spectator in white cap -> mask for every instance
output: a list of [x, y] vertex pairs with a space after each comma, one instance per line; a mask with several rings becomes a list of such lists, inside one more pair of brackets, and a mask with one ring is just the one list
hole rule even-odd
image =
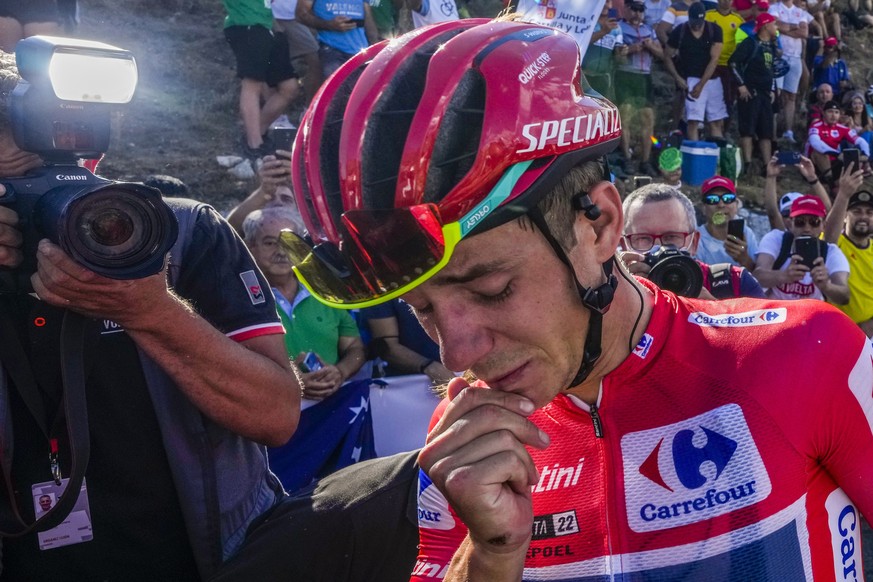
[[757, 265], [753, 273], [762, 286], [769, 289], [768, 293], [771, 298], [783, 300], [804, 299], [825, 299], [837, 305], [847, 304], [850, 298], [848, 283], [850, 268], [845, 256], [836, 245], [820, 240], [827, 211], [822, 200], [815, 196], [803, 195], [792, 202], [790, 214], [791, 224], [786, 231], [773, 230], [762, 238], [756, 259]]

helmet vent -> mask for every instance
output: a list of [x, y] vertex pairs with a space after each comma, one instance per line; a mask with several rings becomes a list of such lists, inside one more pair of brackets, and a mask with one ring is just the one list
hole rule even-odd
[[320, 175], [326, 200], [335, 225], [341, 224], [341, 216], [344, 211], [343, 207], [338, 169], [339, 165], [339, 156], [340, 138], [343, 125], [343, 116], [353, 88], [369, 62], [366, 62], [348, 75], [338, 88], [334, 96], [329, 102], [319, 143]]
[[391, 208], [394, 204], [396, 182], [405, 141], [424, 90], [430, 59], [440, 46], [461, 32], [462, 28], [456, 28], [435, 36], [416, 50], [414, 54], [399, 66], [391, 81], [386, 85], [381, 96], [374, 106], [365, 130], [361, 159], [362, 184], [361, 189], [364, 206], [371, 208]]
[[485, 101], [485, 80], [477, 70], [469, 69], [460, 81], [442, 118], [432, 157], [433, 162], [429, 165], [424, 197], [424, 202], [439, 202], [457, 185], [470, 170], [479, 152], [484, 117]]

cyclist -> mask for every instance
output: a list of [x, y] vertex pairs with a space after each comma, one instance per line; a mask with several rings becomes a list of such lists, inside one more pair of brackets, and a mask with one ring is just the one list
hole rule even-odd
[[873, 354], [862, 332], [834, 309], [818, 302], [706, 301], [676, 297], [630, 275], [614, 260], [623, 225], [621, 201], [602, 158], [620, 141], [621, 123], [612, 103], [583, 94], [576, 44], [561, 32], [525, 23], [467, 20], [424, 28], [352, 58], [328, 80], [305, 116], [292, 159], [295, 192], [311, 237], [281, 236], [302, 283], [325, 303], [348, 308], [368, 306], [402, 295], [440, 346], [444, 365], [477, 376], [475, 383], [455, 378], [420, 456], [419, 517], [421, 544], [412, 580], [700, 580], [834, 580], [837, 573], [861, 578], [859, 514], [873, 512]]

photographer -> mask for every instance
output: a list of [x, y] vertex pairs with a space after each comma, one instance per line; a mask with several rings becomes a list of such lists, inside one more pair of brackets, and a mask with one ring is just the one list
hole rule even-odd
[[[699, 235], [696, 229], [696, 218], [692, 203], [684, 194], [666, 184], [650, 184], [631, 192], [623, 202], [624, 222], [624, 234], [622, 238], [620, 257], [631, 273], [648, 278], [652, 267], [646, 260], [659, 246], [672, 245], [690, 256], [696, 253]], [[696, 261], [701, 272], [703, 286], [697, 296], [706, 299], [718, 299], [738, 296], [764, 298], [764, 292], [757, 280], [744, 268], [726, 264], [710, 265]]]
[[[798, 198], [792, 203], [790, 214], [790, 224], [787, 231], [773, 230], [763, 237], [757, 257], [757, 266], [753, 274], [769, 291], [769, 296], [776, 299], [825, 299], [840, 306], [849, 302], [850, 296], [848, 284], [849, 264], [842, 252], [836, 245], [819, 240], [823, 230], [823, 223], [827, 212], [823, 202], [818, 197], [806, 195]], [[800, 241], [808, 242], [810, 251], [801, 251]]]
[[[90, 456], [77, 506], [86, 502], [91, 539], [70, 534], [63, 524], [45, 533], [2, 538], [2, 580], [206, 579], [242, 545], [249, 524], [279, 501], [284, 493], [267, 466], [264, 444], [283, 444], [294, 432], [299, 416], [299, 390], [282, 345], [282, 329], [265, 281], [241, 241], [211, 207], [178, 199], [166, 201], [183, 223], [183, 215], [189, 224], [186, 252], [170, 256], [169, 267], [150, 277], [122, 280], [106, 278], [85, 268], [48, 240], [39, 241], [36, 271], [30, 278], [35, 295], [22, 292], [0, 295], [4, 350], [1, 354], [0, 399], [5, 409], [0, 441], [7, 475], [18, 491], [18, 510], [25, 522], [32, 523], [31, 490], [57, 483], [47, 456], [56, 452], [62, 476], [70, 477], [76, 451], [63, 426], [74, 418], [56, 413], [69, 385], [61, 376], [71, 355], [62, 350], [66, 321], [86, 316], [83, 345]], [[0, 101], [0, 176], [16, 177], [41, 168], [41, 159], [20, 150], [12, 138], [7, 101]], [[8, 206], [0, 206], [0, 265], [15, 269], [25, 260], [21, 224], [26, 218]], [[0, 92], [9, 95], [19, 79], [13, 56], [0, 52]], [[49, 414], [41, 418], [32, 412], [31, 403], [40, 403]], [[19, 382], [22, 368], [29, 369], [33, 382]], [[35, 385], [25, 406], [25, 385]], [[67, 540], [47, 547], [45, 539]], [[24, 358], [10, 357], [17, 346]], [[168, 288], [168, 271], [174, 284]]]

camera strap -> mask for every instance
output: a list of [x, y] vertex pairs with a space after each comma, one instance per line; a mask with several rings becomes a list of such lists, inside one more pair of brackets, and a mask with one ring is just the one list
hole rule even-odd
[[[69, 482], [55, 505], [32, 523], [27, 523], [20, 514], [12, 476], [12, 459], [0, 459], [3, 474], [5, 503], [0, 502], [0, 537], [17, 537], [36, 531], [44, 531], [60, 525], [73, 509], [78, 499], [90, 455], [90, 443], [85, 392], [84, 337], [87, 319], [67, 309], [62, 322], [60, 343], [63, 386], [63, 411], [65, 416], [71, 457]], [[0, 343], [4, 346], [0, 360], [25, 404], [49, 442], [53, 476], [56, 481], [60, 481], [60, 472], [54, 470], [57, 459], [57, 442], [51, 438], [44, 403], [18, 334], [11, 320], [7, 317], [0, 317]]]

